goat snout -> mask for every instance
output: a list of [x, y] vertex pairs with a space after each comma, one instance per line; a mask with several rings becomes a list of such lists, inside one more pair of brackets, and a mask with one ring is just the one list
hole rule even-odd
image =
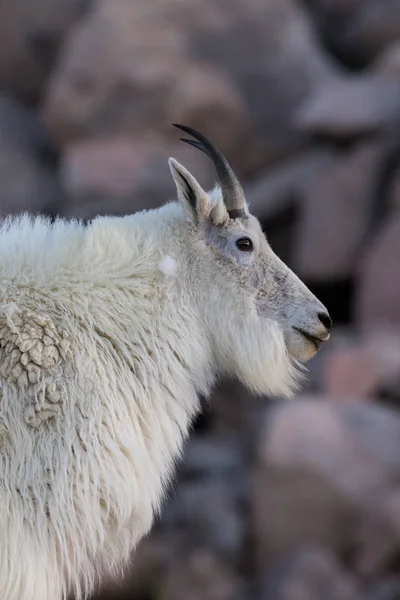
[[326, 329], [329, 334], [332, 324], [332, 320], [328, 312], [321, 312], [317, 314], [319, 319]]
[[299, 325], [293, 325], [293, 329], [294, 329], [305, 337], [309, 341], [314, 343], [318, 348], [322, 342], [327, 341], [330, 337], [330, 332], [332, 321], [327, 311], [323, 312], [319, 312], [316, 317], [311, 323]]
[[322, 343], [326, 341], [330, 338], [330, 332], [332, 324], [332, 320], [326, 309], [321, 305], [316, 307], [315, 312], [301, 311], [292, 319], [291, 328], [292, 333], [288, 337], [288, 348], [291, 354], [298, 360], [307, 360], [313, 356], [319, 349]]

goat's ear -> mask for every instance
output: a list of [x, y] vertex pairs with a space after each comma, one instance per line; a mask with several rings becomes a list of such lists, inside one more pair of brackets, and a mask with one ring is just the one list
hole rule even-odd
[[197, 223], [209, 217], [211, 209], [212, 208], [207, 195], [200, 185], [190, 172], [177, 161], [171, 157], [168, 162], [177, 189], [178, 199], [183, 206], [188, 216], [193, 222]]

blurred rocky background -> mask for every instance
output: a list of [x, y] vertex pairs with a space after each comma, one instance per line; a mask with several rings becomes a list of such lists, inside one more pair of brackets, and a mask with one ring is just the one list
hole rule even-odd
[[226, 381], [217, 389], [196, 424], [163, 511], [151, 534], [141, 543], [123, 580], [106, 581], [95, 600], [399, 600], [400, 590], [400, 0], [0, 0], [0, 217], [23, 210], [87, 219], [103, 213], [122, 214], [159, 205], [173, 198], [174, 190], [166, 160], [171, 154], [191, 168], [204, 186], [212, 185], [214, 174], [208, 158], [180, 143], [172, 122], [188, 124], [210, 136], [226, 154], [242, 180], [253, 211], [260, 217], [273, 248], [327, 305], [336, 324], [330, 342], [310, 364], [307, 383], [295, 401], [254, 397], [234, 382]]

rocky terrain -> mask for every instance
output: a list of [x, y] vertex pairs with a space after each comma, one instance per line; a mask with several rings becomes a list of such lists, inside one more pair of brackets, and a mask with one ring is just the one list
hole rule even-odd
[[400, 588], [400, 0], [109, 0], [3, 0], [0, 4], [0, 217], [23, 210], [88, 219], [97, 214], [121, 214], [159, 205], [172, 198], [174, 190], [167, 163], [170, 154], [191, 168], [204, 186], [211, 185], [215, 173], [205, 157], [180, 143], [171, 122], [185, 123], [205, 132], [223, 149], [242, 180], [251, 208], [260, 218], [273, 248], [327, 305], [336, 324], [330, 342], [310, 364], [307, 384], [294, 401], [253, 397], [235, 382], [225, 381], [204, 406], [162, 514], [150, 536], [142, 542], [122, 583], [107, 581], [95, 600], [399, 600]]

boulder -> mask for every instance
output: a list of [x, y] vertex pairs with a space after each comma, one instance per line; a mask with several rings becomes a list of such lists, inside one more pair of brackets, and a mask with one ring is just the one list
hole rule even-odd
[[138, 144], [148, 140], [177, 139], [170, 123], [182, 122], [208, 133], [228, 156], [240, 174], [250, 174], [261, 165], [290, 152], [306, 140], [290, 123], [290, 115], [318, 81], [327, 79], [336, 70], [318, 44], [304, 13], [293, 0], [231, 0], [228, 11], [225, 1], [195, 0], [186, 4], [178, 0], [167, 0], [161, 4], [157, 1], [99, 0], [87, 16], [69, 31], [47, 90], [43, 114], [54, 136], [62, 146], [72, 140], [113, 135], [130, 135]]
[[309, 0], [312, 6], [318, 29], [333, 53], [342, 61], [351, 67], [363, 67], [372, 62], [377, 55], [392, 42], [399, 38], [400, 30], [400, 0], [394, 0], [350, 0]]
[[213, 554], [199, 549], [182, 558], [179, 562], [171, 566], [164, 579], [160, 581], [158, 594], [154, 597], [158, 600], [238, 600], [242, 598], [241, 583], [233, 573]]
[[293, 251], [290, 263], [301, 278], [314, 282], [333, 281], [351, 277], [358, 263], [359, 257], [371, 228], [375, 208], [372, 190], [375, 183], [381, 150], [378, 144], [365, 142], [337, 158], [335, 162], [328, 163], [324, 169], [320, 169], [305, 191], [303, 201], [300, 207], [298, 224], [294, 234]]
[[336, 163], [336, 154], [331, 150], [325, 147], [317, 147], [298, 155], [268, 169], [244, 187], [245, 194], [251, 210], [263, 223], [267, 223], [282, 212], [293, 206], [301, 209], [303, 198], [309, 191], [318, 175], [330, 170]]
[[32, 2], [25, 0], [7, 0], [0, 3], [0, 37], [2, 46], [0, 56], [0, 86], [9, 90], [27, 100], [34, 101], [41, 95], [42, 87], [56, 59], [58, 48], [69, 27], [81, 16], [89, 4], [89, 0], [36, 0]]
[[387, 129], [390, 124], [398, 119], [400, 112], [400, 84], [397, 78], [390, 78], [381, 74], [369, 73], [361, 75], [347, 75], [334, 78], [316, 85], [296, 111], [293, 118], [296, 125], [300, 130], [312, 134], [317, 134], [345, 140], [364, 137]]
[[163, 514], [163, 529], [168, 532], [184, 531], [185, 535], [181, 545], [185, 548], [188, 544], [194, 548], [206, 548], [220, 557], [228, 564], [237, 566], [239, 561], [245, 534], [245, 524], [240, 511], [240, 506], [246, 494], [245, 485], [246, 481], [242, 477], [231, 478], [230, 480], [216, 479], [209, 478], [185, 482], [181, 480], [174, 499], [165, 506]]
[[94, 596], [92, 600], [131, 600], [133, 596], [137, 597], [144, 596], [153, 597], [158, 588], [158, 583], [165, 573], [172, 556], [171, 547], [171, 539], [167, 540], [152, 530], [149, 536], [141, 541], [133, 554], [129, 568], [124, 570], [124, 575], [119, 578], [109, 576], [107, 579], [103, 579], [100, 592]]
[[60, 161], [60, 178], [65, 194], [65, 201], [60, 209], [60, 214], [69, 217], [89, 218], [99, 214], [123, 214], [135, 212], [139, 210], [155, 208], [175, 198], [176, 191], [168, 164], [168, 157], [172, 155], [184, 164], [206, 188], [211, 186], [215, 175], [211, 161], [204, 154], [188, 150], [183, 144], [177, 145], [146, 142], [138, 142], [127, 136], [112, 136], [107, 138], [72, 142], [67, 145]]
[[371, 71], [376, 73], [389, 79], [399, 79], [400, 71], [400, 42], [396, 40], [381, 52], [373, 63]]
[[356, 322], [365, 329], [375, 326], [391, 327], [400, 325], [400, 284], [399, 269], [400, 243], [400, 210], [394, 210], [383, 222], [366, 249], [357, 271], [357, 285], [353, 311]]
[[[400, 418], [397, 412], [368, 402], [339, 405], [326, 396], [312, 396], [276, 406], [267, 416], [263, 433], [261, 437], [253, 490], [253, 533], [255, 542], [258, 573], [263, 573], [269, 564], [299, 550], [305, 544], [317, 544], [341, 557], [351, 549], [354, 563], [359, 565], [360, 571], [371, 576], [375, 564], [382, 568], [382, 561], [370, 556], [376, 551], [374, 545], [368, 544], [369, 557], [367, 567], [360, 567], [366, 564], [364, 544], [359, 543], [364, 531], [373, 526], [375, 531], [380, 523], [383, 537], [387, 529], [387, 514], [382, 508], [397, 488], [400, 471], [398, 458], [400, 450]], [[400, 533], [387, 538], [392, 553], [400, 542]]]
[[385, 578], [371, 585], [365, 596], [365, 600], [397, 600], [400, 596], [400, 578], [396, 576], [390, 576], [392, 577]]
[[62, 198], [61, 191], [53, 167], [52, 149], [48, 142], [43, 126], [37, 116], [14, 99], [4, 94], [0, 96], [0, 218], [25, 211], [32, 212], [45, 212], [56, 213]]
[[260, 600], [320, 600], [324, 599], [335, 600], [361, 600], [356, 580], [350, 574], [345, 571], [334, 554], [322, 548], [311, 546], [307, 546], [293, 553], [268, 570], [263, 579]]
[[367, 331], [348, 346], [334, 347], [326, 353], [324, 363], [322, 381], [322, 389], [327, 395], [341, 398], [356, 397], [362, 398], [367, 396], [374, 397], [380, 394], [384, 394], [391, 390], [395, 383], [400, 380], [400, 328], [397, 332], [392, 329], [388, 330]]

